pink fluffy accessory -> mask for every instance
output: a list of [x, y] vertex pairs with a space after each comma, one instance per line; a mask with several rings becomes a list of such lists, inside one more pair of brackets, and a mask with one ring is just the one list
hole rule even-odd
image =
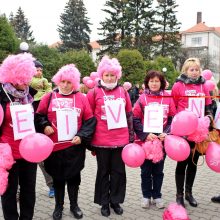
[[7, 170], [11, 169], [11, 168], [15, 161], [14, 160], [12, 154], [11, 148], [9, 144], [5, 143], [0, 143], [0, 195], [3, 195], [7, 188], [8, 182], [8, 172]]
[[73, 86], [73, 90], [78, 90], [80, 87], [80, 75], [81, 75], [79, 71], [74, 64], [69, 64], [60, 68], [58, 72], [53, 76], [52, 81], [58, 86], [61, 81], [66, 80], [71, 82]]
[[0, 143], [0, 168], [6, 169], [7, 170], [11, 169], [12, 165], [14, 164], [14, 160], [12, 155], [12, 151], [10, 145], [7, 143]]
[[18, 84], [20, 85], [25, 84], [29, 84], [36, 72], [36, 68], [34, 64], [34, 59], [32, 55], [28, 53], [21, 53], [23, 54], [11, 55], [10, 55], [6, 58], [4, 60], [1, 66], [0, 67], [0, 82], [3, 83], [10, 83], [15, 85]]
[[99, 78], [102, 79], [103, 74], [106, 72], [111, 73], [115, 75], [116, 75], [117, 79], [120, 79], [122, 75], [122, 68], [118, 60], [115, 58], [110, 59], [108, 56], [104, 56], [100, 62], [98, 66], [97, 71]]
[[188, 217], [186, 209], [182, 206], [177, 204], [178, 203], [171, 203], [168, 207], [163, 213], [163, 220], [190, 220], [190, 218]]
[[198, 119], [198, 125], [196, 131], [189, 135], [188, 135], [187, 139], [190, 141], [192, 141], [196, 143], [202, 142], [203, 141], [207, 139], [209, 131], [210, 121], [209, 117], [207, 116], [203, 117]]
[[2, 168], [0, 168], [0, 196], [4, 194], [7, 188], [8, 182], [8, 174], [7, 170], [6, 170]]
[[130, 82], [124, 82], [123, 86], [125, 90], [126, 89], [127, 90], [131, 89], [132, 85]]
[[152, 160], [153, 163], [156, 163], [162, 160], [164, 155], [162, 142], [158, 139], [156, 139], [152, 141], [147, 141], [142, 144], [142, 146], [144, 150], [146, 155], [146, 159], [151, 160]]

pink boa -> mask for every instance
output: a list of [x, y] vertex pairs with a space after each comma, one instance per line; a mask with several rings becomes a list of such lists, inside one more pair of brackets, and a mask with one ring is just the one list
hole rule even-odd
[[142, 144], [142, 146], [144, 150], [146, 155], [146, 159], [151, 160], [154, 162], [152, 163], [156, 163], [162, 160], [164, 155], [162, 142], [158, 139], [153, 140], [155, 141], [148, 141]]
[[179, 205], [176, 203], [172, 203], [172, 205], [171, 203], [165, 211], [164, 210], [163, 216], [163, 220], [190, 220], [187, 214], [186, 210], [183, 206]]
[[5, 169], [1, 168], [0, 169], [0, 196], [3, 195], [7, 188], [8, 182], [8, 173]]
[[12, 154], [11, 148], [9, 144], [5, 143], [0, 143], [0, 168], [6, 169], [7, 170], [11, 169], [12, 165], [13, 165], [14, 161]]
[[192, 141], [198, 143], [203, 141], [207, 139], [209, 130], [210, 121], [208, 116], [204, 116], [206, 117], [200, 118], [198, 120], [198, 126], [195, 132], [189, 135], [188, 135], [187, 139], [190, 141]]

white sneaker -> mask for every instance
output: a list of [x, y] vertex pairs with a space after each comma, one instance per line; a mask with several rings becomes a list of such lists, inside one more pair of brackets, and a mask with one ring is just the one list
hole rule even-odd
[[158, 209], [162, 209], [166, 207], [165, 206], [163, 200], [160, 198], [155, 199], [153, 200], [153, 204], [155, 204]]
[[148, 198], [143, 198], [141, 202], [141, 207], [146, 209], [150, 207], [151, 200]]

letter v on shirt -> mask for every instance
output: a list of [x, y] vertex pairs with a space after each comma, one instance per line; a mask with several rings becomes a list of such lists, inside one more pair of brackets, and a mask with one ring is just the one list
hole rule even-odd
[[127, 123], [125, 109], [125, 105], [122, 99], [118, 99], [116, 100], [109, 100], [105, 101], [105, 108], [107, 120], [108, 129], [115, 129], [120, 128], [127, 127]]

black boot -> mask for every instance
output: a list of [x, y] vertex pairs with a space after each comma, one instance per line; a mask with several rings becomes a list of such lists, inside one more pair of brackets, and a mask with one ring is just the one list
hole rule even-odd
[[67, 187], [68, 192], [69, 196], [70, 204], [70, 210], [76, 219], [80, 219], [83, 218], [83, 213], [79, 207], [78, 204], [78, 189], [79, 189], [78, 185], [76, 186], [77, 185], [68, 184]]
[[183, 194], [177, 194], [176, 197], [176, 202], [177, 204], [182, 206], [185, 207], [184, 198]]
[[189, 203], [192, 207], [197, 207], [198, 204], [194, 197], [193, 198], [192, 192], [192, 188], [194, 181], [195, 177], [195, 173], [188, 173], [187, 171], [186, 176], [185, 192], [185, 198]]
[[53, 213], [53, 220], [58, 220], [62, 219], [62, 214], [64, 202], [65, 188], [64, 189], [62, 188], [55, 188], [55, 203], [56, 203], [54, 212]]
[[63, 206], [61, 206], [57, 205], [56, 207], [55, 205], [55, 209], [53, 213], [53, 220], [61, 220], [62, 218], [62, 216]]
[[176, 196], [176, 200], [177, 204], [182, 205], [184, 207], [185, 207], [184, 200], [184, 195], [183, 190], [184, 192], [184, 187], [185, 175], [181, 175], [177, 174], [175, 175], [176, 185], [177, 192]]

